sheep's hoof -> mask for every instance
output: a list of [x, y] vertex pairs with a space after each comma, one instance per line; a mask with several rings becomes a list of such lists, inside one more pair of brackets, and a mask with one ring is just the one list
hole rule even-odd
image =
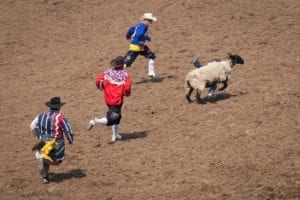
[[191, 103], [191, 99], [190, 98], [187, 94], [186, 97], [186, 98], [189, 103]]

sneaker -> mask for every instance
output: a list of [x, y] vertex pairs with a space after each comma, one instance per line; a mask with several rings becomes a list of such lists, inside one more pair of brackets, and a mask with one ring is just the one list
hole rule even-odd
[[197, 63], [200, 57], [199, 53], [198, 55], [197, 53], [193, 58], [192, 62], [193, 64]]
[[149, 81], [153, 81], [155, 78], [155, 76], [151, 75], [149, 75], [148, 78]]
[[200, 68], [204, 66], [205, 65], [201, 63], [199, 59], [200, 59], [200, 56], [197, 54], [196, 54], [193, 59], [192, 62], [195, 67]]
[[214, 94], [214, 92], [209, 92], [208, 95], [210, 97], [212, 97]]
[[43, 176], [42, 180], [44, 184], [46, 184], [50, 183], [50, 180], [48, 175], [44, 177]]
[[118, 135], [113, 135], [112, 137], [112, 141], [113, 143], [117, 141], [118, 140], [122, 140], [123, 138], [121, 135], [117, 134]]
[[148, 76], [149, 80], [153, 80], [155, 77], [155, 73], [153, 71], [152, 73], [148, 73]]
[[93, 117], [89, 122], [88, 126], [87, 127], [87, 131], [89, 131], [94, 127], [96, 122], [95, 121], [95, 117]]
[[112, 143], [116, 142], [116, 138], [113, 134], [112, 139]]
[[156, 75], [154, 70], [148, 70], [148, 75], [149, 79], [150, 77], [154, 78], [155, 76]]
[[118, 140], [122, 140], [124, 138], [122, 136], [118, 134], [117, 136], [116, 134], [116, 139]]

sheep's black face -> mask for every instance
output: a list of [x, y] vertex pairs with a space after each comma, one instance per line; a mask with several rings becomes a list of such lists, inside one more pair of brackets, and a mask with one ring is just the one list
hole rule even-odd
[[238, 64], [244, 64], [244, 61], [242, 57], [238, 55], [230, 55], [230, 57], [232, 61], [233, 65]]

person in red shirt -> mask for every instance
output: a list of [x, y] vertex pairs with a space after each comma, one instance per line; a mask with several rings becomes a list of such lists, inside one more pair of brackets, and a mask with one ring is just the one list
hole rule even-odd
[[112, 68], [105, 71], [99, 74], [96, 79], [96, 85], [99, 90], [104, 91], [104, 100], [108, 107], [108, 111], [106, 117], [98, 118], [95, 117], [90, 120], [88, 124], [87, 130], [90, 131], [96, 124], [108, 126], [112, 126], [112, 142], [123, 139], [119, 132], [119, 125], [121, 118], [121, 110], [124, 100], [124, 96], [130, 96], [131, 92], [131, 80], [128, 74], [124, 70], [124, 57], [119, 56], [112, 60], [111, 60], [110, 64]]

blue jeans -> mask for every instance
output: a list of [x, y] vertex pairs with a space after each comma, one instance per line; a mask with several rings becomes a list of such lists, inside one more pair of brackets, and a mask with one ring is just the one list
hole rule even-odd
[[210, 87], [209, 92], [210, 95], [213, 95], [215, 92], [217, 88], [217, 86], [214, 82]]

